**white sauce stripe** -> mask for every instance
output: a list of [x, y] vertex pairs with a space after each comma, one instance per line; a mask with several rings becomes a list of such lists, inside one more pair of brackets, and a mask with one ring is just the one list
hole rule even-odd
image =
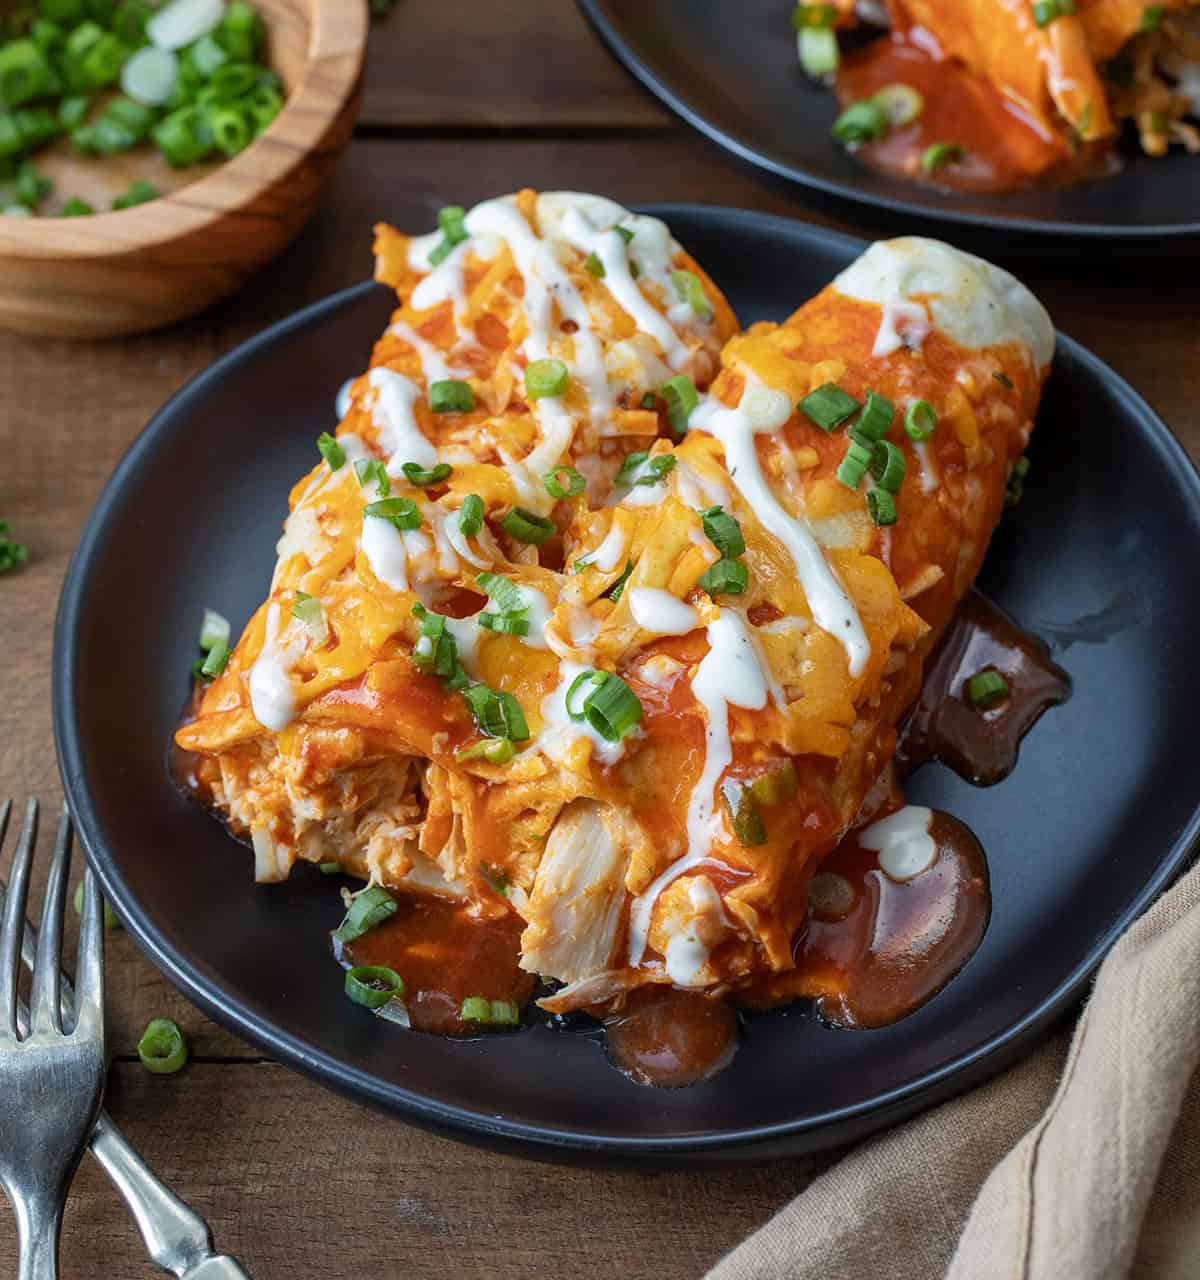
[[424, 468], [432, 468], [439, 462], [436, 448], [420, 429], [413, 412], [414, 405], [423, 392], [415, 383], [391, 369], [376, 366], [368, 375], [368, 383], [377, 393], [372, 409], [372, 417], [380, 436], [380, 441], [387, 455], [387, 470], [390, 475], [401, 475], [403, 463], [412, 462]]
[[874, 823], [858, 834], [858, 842], [864, 848], [876, 852], [879, 866], [891, 879], [901, 882], [908, 881], [932, 866], [937, 854], [937, 845], [929, 831], [933, 812], [927, 807], [909, 805]]
[[700, 616], [695, 608], [669, 592], [658, 588], [637, 587], [629, 591], [629, 605], [633, 618], [642, 629], [656, 635], [685, 635], [700, 626]]

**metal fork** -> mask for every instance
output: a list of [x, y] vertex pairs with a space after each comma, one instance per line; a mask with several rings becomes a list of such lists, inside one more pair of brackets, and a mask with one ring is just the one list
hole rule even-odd
[[[16, 1215], [20, 1252], [19, 1280], [52, 1280], [57, 1274], [58, 1242], [67, 1190], [100, 1110], [106, 1069], [103, 1008], [103, 930], [99, 896], [89, 874], [84, 896], [78, 959], [79, 988], [72, 1028], [64, 1030], [60, 991], [63, 920], [72, 841], [70, 821], [65, 813], [59, 827], [44, 900], [41, 931], [33, 966], [27, 1031], [19, 1029], [17, 988], [31, 864], [36, 844], [37, 804], [30, 801], [14, 857], [0, 931], [0, 1180]], [[9, 805], [0, 808], [0, 844], [7, 828]]]
[[[249, 1276], [231, 1256], [214, 1254], [210, 1229], [203, 1218], [159, 1180], [105, 1112], [101, 1111], [90, 1139], [90, 1151], [112, 1181], [130, 1209], [151, 1257], [164, 1271], [183, 1280], [250, 1280]], [[32, 970], [35, 962], [38, 932], [26, 921], [21, 949], [23, 962]], [[64, 1008], [73, 1008], [74, 996], [71, 981], [63, 974], [61, 986]], [[0, 809], [0, 844], [7, 812], [7, 804]], [[0, 904], [4, 902], [5, 886], [0, 878]]]

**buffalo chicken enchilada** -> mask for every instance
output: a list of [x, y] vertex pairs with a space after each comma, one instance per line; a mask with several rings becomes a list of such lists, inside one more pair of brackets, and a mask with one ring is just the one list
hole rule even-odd
[[[412, 1026], [455, 1032], [518, 1022], [531, 995], [549, 1013], [620, 1018], [670, 993], [768, 1004], [801, 995], [828, 997], [853, 1022], [829, 947], [820, 954], [813, 902], [827, 924], [855, 916], [844, 899], [855, 877], [830, 873], [830, 854], [889, 869], [895, 887], [958, 858], [957, 893], [986, 894], [969, 833], [903, 802], [891, 768], [899, 722], [920, 691], [927, 659], [972, 584], [1007, 498], [1014, 495], [1054, 340], [1045, 310], [1010, 274], [940, 243], [914, 238], [878, 243], [784, 322], [740, 326], [717, 286], [663, 223], [597, 196], [528, 191], [443, 213], [429, 236], [377, 228], [377, 275], [401, 300], [366, 372], [352, 383], [337, 434], [321, 436], [312, 469], [293, 489], [269, 594], [232, 649], [214, 642], [191, 715], [176, 735], [195, 785], [235, 834], [252, 844], [257, 881], [284, 880], [299, 859], [364, 879], [334, 940], [363, 1004], [405, 1009]], [[1009, 691], [1001, 669], [968, 673], [975, 716], [993, 716]]]

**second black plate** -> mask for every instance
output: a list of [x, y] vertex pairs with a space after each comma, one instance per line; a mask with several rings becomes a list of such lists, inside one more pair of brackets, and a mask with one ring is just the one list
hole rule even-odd
[[1142, 156], [1135, 145], [1122, 145], [1123, 169], [1118, 175], [1062, 190], [1038, 190], [988, 196], [950, 193], [889, 177], [856, 160], [830, 138], [837, 107], [832, 93], [808, 80], [798, 65], [789, 4], [781, 0], [747, 0], [733, 6], [726, 0], [579, 0], [580, 6], [613, 54], [642, 84], [693, 127], [742, 160], [815, 191], [907, 216], [1035, 237], [1066, 236], [1137, 242], [1143, 252], [1174, 247], [1187, 240], [1200, 249], [1200, 159], [1178, 150], [1160, 160]]
[[[1197, 783], [1183, 764], [1193, 757], [1200, 674], [1190, 639], [1200, 628], [1200, 483], [1182, 451], [1143, 400], [1093, 356], [1062, 337], [1033, 443], [1025, 501], [999, 527], [981, 585], [1022, 622], [1052, 638], [1075, 683], [1071, 701], [1047, 713], [1025, 741], [1017, 770], [994, 789], [976, 790], [936, 765], [920, 771], [909, 790], [915, 800], [957, 813], [980, 835], [989, 856], [995, 910], [981, 949], [943, 992], [909, 1018], [879, 1031], [831, 1031], [797, 1009], [753, 1018], [733, 1066], [704, 1085], [672, 1093], [638, 1087], [610, 1067], [596, 1038], [539, 1024], [522, 1033], [464, 1042], [401, 1032], [348, 1003], [326, 937], [343, 914], [336, 883], [301, 865], [286, 884], [254, 886], [251, 854], [170, 783], [166, 751], [187, 693], [202, 608], [220, 607], [239, 630], [267, 590], [290, 484], [313, 462], [315, 436], [332, 427], [334, 394], [345, 377], [362, 368], [395, 299], [368, 284], [313, 306], [217, 362], [158, 413], [116, 470], [86, 529], [63, 590], [54, 651], [54, 717], [64, 784], [92, 865], [132, 935], [180, 990], [238, 1034], [334, 1087], [419, 1123], [544, 1155], [718, 1160], [793, 1153], [850, 1139], [946, 1098], [1014, 1060], [1077, 997], [1113, 939], [1181, 867], [1197, 829]], [[655, 208], [726, 291], [742, 322], [783, 317], [861, 252], [861, 242], [778, 218], [718, 208]]]

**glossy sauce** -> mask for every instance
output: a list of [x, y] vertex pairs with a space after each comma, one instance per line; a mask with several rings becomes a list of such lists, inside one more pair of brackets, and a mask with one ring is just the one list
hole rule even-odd
[[[966, 596], [926, 670], [921, 692], [901, 727], [895, 760], [902, 777], [929, 759], [937, 759], [975, 785], [992, 785], [1008, 775], [1015, 766], [1021, 739], [1046, 709], [1067, 699], [1071, 688], [1069, 675], [1052, 661], [1044, 645], [974, 588]], [[1001, 672], [1012, 691], [1008, 699], [992, 710], [982, 711], [972, 706], [965, 697], [965, 682], [985, 668]]]
[[637, 1083], [666, 1088], [678, 1088], [696, 1084], [720, 1072], [731, 1062], [739, 1043], [737, 1014], [729, 1001], [663, 986], [648, 986], [632, 992], [622, 1010], [604, 1019], [607, 1054], [615, 1066]]
[[863, 846], [853, 831], [822, 864], [811, 885], [809, 918], [796, 940], [794, 958], [807, 990], [816, 994], [815, 1008], [822, 1019], [838, 1027], [861, 1028], [885, 1026], [911, 1013], [940, 990], [965, 964], [981, 942], [990, 914], [987, 865], [981, 845], [968, 828], [952, 816], [935, 810], [928, 829], [936, 850], [932, 863], [909, 879], [897, 880], [880, 869], [880, 854]]
[[464, 1000], [472, 996], [512, 1001], [522, 1008], [533, 994], [536, 978], [518, 968], [519, 940], [524, 925], [514, 911], [483, 919], [464, 906], [449, 900], [397, 896], [398, 911], [385, 922], [343, 947], [334, 940], [335, 955], [346, 968], [361, 964], [386, 966], [402, 976], [406, 987], [405, 1002], [413, 1029], [443, 1035], [473, 1035], [479, 1032], [478, 1025], [464, 1023], [459, 1015]]
[[[872, 96], [886, 85], [907, 84], [924, 98], [924, 110], [909, 126], [893, 127], [883, 139], [862, 145], [855, 154], [885, 172], [941, 187], [970, 192], [1008, 192], [1045, 184], [1060, 185], [1092, 174], [1108, 160], [1108, 150], [1089, 147], [1070, 148], [1058, 136], [1050, 136], [987, 80], [942, 54], [933, 38], [919, 28], [881, 38], [844, 58], [837, 74], [837, 97], [842, 108]], [[928, 147], [949, 141], [965, 148], [964, 158], [940, 166], [933, 175], [923, 172], [920, 160]]]

